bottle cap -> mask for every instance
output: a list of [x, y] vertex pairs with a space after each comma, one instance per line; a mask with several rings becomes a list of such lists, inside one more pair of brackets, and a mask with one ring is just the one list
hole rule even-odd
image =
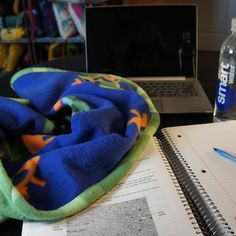
[[232, 32], [236, 32], [236, 17], [234, 17], [233, 19], [232, 17], [231, 26], [231, 30]]

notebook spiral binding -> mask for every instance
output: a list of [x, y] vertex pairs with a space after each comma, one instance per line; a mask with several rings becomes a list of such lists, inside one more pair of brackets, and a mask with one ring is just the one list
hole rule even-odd
[[173, 171], [167, 159], [162, 150], [156, 137], [154, 137], [154, 141], [162, 159], [165, 165], [173, 183], [176, 190], [177, 190], [179, 197], [181, 200], [182, 204], [185, 208], [185, 210], [187, 213], [187, 215], [192, 224], [195, 231], [197, 235], [202, 234], [202, 232], [197, 221], [196, 220], [187, 200], [185, 196]]
[[178, 149], [168, 133], [168, 130], [163, 129], [157, 133], [157, 140], [154, 142], [158, 142], [163, 153], [167, 160], [171, 170], [174, 174], [177, 181], [181, 189], [184, 196], [187, 200], [192, 212], [196, 219], [201, 230], [204, 235], [236, 235], [232, 231], [228, 224], [212, 200], [195, 175], [191, 168]]

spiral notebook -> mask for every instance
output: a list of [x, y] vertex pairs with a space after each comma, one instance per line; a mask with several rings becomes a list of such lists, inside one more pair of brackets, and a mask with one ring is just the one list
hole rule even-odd
[[159, 131], [157, 137], [153, 138], [143, 152], [142, 157], [134, 168], [115, 188], [86, 210], [69, 218], [56, 222], [24, 222], [21, 236], [39, 236], [43, 235], [52, 236], [68, 236], [79, 235], [85, 236], [100, 235], [104, 236], [123, 235], [161, 236], [212, 235], [236, 235], [236, 164], [219, 157], [211, 150], [214, 146], [236, 154], [235, 141], [236, 120], [231, 122], [214, 123], [186, 126], [182, 126], [166, 128]]
[[236, 147], [235, 143], [236, 137], [236, 121], [229, 121], [227, 122], [215, 123], [175, 127], [167, 128], [160, 131], [157, 136], [158, 140], [157, 145], [161, 145], [160, 146], [170, 165], [176, 177], [198, 223], [204, 235], [236, 235], [236, 163], [218, 156], [213, 150], [213, 146], [221, 149], [226, 150], [236, 156]]

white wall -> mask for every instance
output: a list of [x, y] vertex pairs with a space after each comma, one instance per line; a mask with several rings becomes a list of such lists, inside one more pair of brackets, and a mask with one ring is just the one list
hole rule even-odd
[[194, 3], [198, 5], [198, 14], [199, 18], [198, 21], [199, 35], [198, 42], [200, 50], [215, 51], [219, 51], [222, 43], [225, 38], [230, 32], [231, 20], [233, 16], [236, 17], [236, 0], [186, 0], [185, 3]]

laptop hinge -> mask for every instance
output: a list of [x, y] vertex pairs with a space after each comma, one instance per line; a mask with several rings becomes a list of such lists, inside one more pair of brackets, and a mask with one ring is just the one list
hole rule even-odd
[[136, 81], [143, 81], [143, 80], [147, 81], [151, 80], [150, 81], [156, 80], [161, 81], [185, 81], [186, 79], [186, 77], [184, 76], [172, 76], [158, 77], [160, 76], [153, 77], [149, 77], [143, 76], [145, 77], [127, 77], [130, 79]]

